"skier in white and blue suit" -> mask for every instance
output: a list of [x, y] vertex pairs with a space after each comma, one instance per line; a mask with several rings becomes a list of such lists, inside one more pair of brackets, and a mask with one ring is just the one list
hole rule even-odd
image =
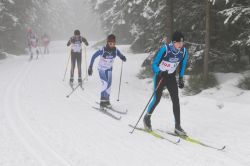
[[[160, 101], [164, 87], [168, 89], [173, 105], [173, 111], [175, 119], [175, 133], [179, 135], [186, 135], [186, 132], [181, 128], [180, 119], [180, 107], [178, 93], [178, 86], [183, 89], [184, 85], [183, 78], [185, 71], [188, 59], [188, 53], [187, 49], [183, 46], [184, 42], [184, 37], [181, 32], [175, 31], [172, 37], [172, 42], [169, 44], [164, 44], [158, 52], [156, 57], [152, 65], [153, 70], [154, 74], [154, 95], [152, 100], [149, 106], [146, 114], [143, 120], [145, 129], [148, 131], [152, 131], [151, 121], [150, 119], [153, 112], [156, 107]], [[179, 81], [177, 86], [176, 75], [176, 70], [179, 65], [180, 69], [179, 76]]]
[[111, 107], [110, 100], [110, 95], [112, 80], [112, 71], [114, 59], [115, 59], [117, 55], [121, 60], [125, 62], [126, 61], [126, 57], [115, 47], [116, 42], [116, 38], [115, 35], [112, 34], [107, 37], [107, 42], [106, 46], [94, 53], [94, 55], [92, 56], [90, 64], [88, 70], [88, 74], [91, 76], [93, 72], [93, 65], [96, 58], [100, 56], [100, 58], [98, 66], [99, 75], [102, 82], [102, 87], [100, 103], [100, 107], [102, 108], [107, 107]]

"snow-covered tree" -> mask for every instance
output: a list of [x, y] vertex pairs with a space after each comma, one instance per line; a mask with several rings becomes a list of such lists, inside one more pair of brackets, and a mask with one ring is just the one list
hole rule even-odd
[[1, 2], [0, 3], [0, 36], [1, 34], [0, 43], [0, 47], [3, 51], [7, 51], [11, 53], [19, 53], [23, 51], [24, 51], [25, 43], [25, 36], [27, 28], [28, 27], [32, 27], [32, 25], [35, 29], [39, 29], [40, 22], [38, 13], [42, 13], [46, 11], [43, 10], [45, 4], [47, 3], [47, 0], [44, 1], [40, 0], [33, 0], [29, 1], [21, 0], [5, 0]]
[[[226, 27], [231, 33], [230, 34], [230, 41], [231, 43], [230, 47], [238, 54], [238, 62], [240, 59], [240, 55], [243, 54], [247, 54], [244, 52], [246, 52], [250, 53], [250, 48], [249, 50], [250, 42], [250, 2], [247, 0], [230, 0], [227, 4], [225, 9], [219, 12], [219, 14], [223, 15], [225, 28]], [[249, 56], [249, 63], [250, 61], [250, 54]]]

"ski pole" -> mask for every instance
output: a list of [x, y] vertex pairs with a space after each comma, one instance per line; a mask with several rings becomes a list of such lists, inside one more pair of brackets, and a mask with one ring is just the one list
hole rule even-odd
[[85, 54], [85, 70], [86, 68], [85, 72], [86, 76], [86, 80], [88, 80], [88, 73], [87, 69], [88, 71], [87, 66], [87, 59], [86, 46], [84, 46]]
[[65, 72], [64, 75], [63, 80], [64, 82], [65, 78], [68, 66], [71, 54], [71, 52], [69, 52], [68, 60], [66, 66]]
[[[81, 86], [80, 82], [74, 89], [73, 87], [73, 90], [65, 97], [69, 98], [75, 91], [75, 90]], [[86, 79], [86, 76], [82, 81], [83, 83]]]
[[79, 86], [80, 88], [80, 84], [79, 84], [65, 97], [69, 98], [75, 91]]
[[118, 93], [118, 97], [117, 101], [119, 101], [120, 92], [121, 82], [122, 77], [123, 65], [123, 60], [122, 62], [120, 75], [119, 88]]
[[132, 134], [137, 126], [144, 113], [150, 102], [154, 95], [158, 89], [160, 85], [163, 80], [163, 79], [162, 77], [158, 84], [152, 95], [149, 100], [147, 104], [139, 118], [136, 124], [133, 128], [131, 132], [130, 133]]

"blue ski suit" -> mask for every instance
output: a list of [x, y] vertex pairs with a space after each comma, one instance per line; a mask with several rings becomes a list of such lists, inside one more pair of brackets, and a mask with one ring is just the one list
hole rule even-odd
[[106, 46], [94, 53], [94, 55], [92, 56], [89, 68], [92, 68], [94, 63], [95, 59], [100, 56], [100, 58], [98, 66], [99, 75], [102, 83], [101, 98], [101, 102], [104, 102], [109, 101], [110, 94], [112, 81], [112, 71], [114, 60], [116, 57], [117, 55], [121, 60], [126, 61], [126, 58], [116, 47], [112, 49], [107, 46]]
[[[158, 52], [156, 57], [153, 62], [152, 67], [154, 74], [154, 95], [149, 105], [147, 112], [148, 115], [151, 115], [156, 107], [160, 101], [162, 94], [163, 91], [165, 87], [168, 89], [173, 105], [173, 111], [175, 119], [175, 123], [176, 125], [180, 125], [180, 109], [178, 93], [178, 88], [176, 79], [175, 74], [176, 76], [176, 70], [178, 66], [180, 67], [180, 71], [179, 76], [181, 78], [184, 76], [186, 67], [187, 66], [188, 56], [188, 52], [186, 48], [184, 47], [179, 50], [174, 47], [173, 43], [169, 43], [171, 44], [164, 44]], [[168, 71], [166, 72], [163, 71]]]

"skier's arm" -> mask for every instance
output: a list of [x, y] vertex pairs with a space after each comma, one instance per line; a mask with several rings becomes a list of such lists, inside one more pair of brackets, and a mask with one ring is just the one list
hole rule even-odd
[[117, 55], [121, 60], [125, 62], [126, 60], [126, 58], [116, 47]]
[[30, 43], [30, 39], [27, 35], [27, 40], [26, 41], [29, 48], [31, 44]]
[[95, 60], [97, 57], [103, 54], [103, 49], [101, 49], [96, 52], [94, 54], [91, 59], [91, 61], [89, 67], [90, 68], [92, 68]]
[[71, 37], [67, 43], [67, 46], [70, 46], [71, 44]]
[[158, 74], [160, 71], [159, 65], [162, 59], [162, 58], [166, 52], [167, 52], [166, 47], [167, 46], [163, 45], [160, 50], [159, 50], [155, 59], [154, 60], [153, 65], [152, 63], [152, 68], [155, 74]]
[[87, 42], [86, 38], [82, 37], [82, 40], [85, 44], [87, 47], [89, 45], [88, 40]]
[[182, 78], [183, 78], [183, 77], [185, 73], [186, 68], [188, 60], [188, 52], [186, 48], [184, 48], [184, 57], [182, 61], [180, 66], [180, 70], [179, 77]]
[[39, 38], [38, 35], [35, 35], [36, 40], [37, 44], [39, 42]]

